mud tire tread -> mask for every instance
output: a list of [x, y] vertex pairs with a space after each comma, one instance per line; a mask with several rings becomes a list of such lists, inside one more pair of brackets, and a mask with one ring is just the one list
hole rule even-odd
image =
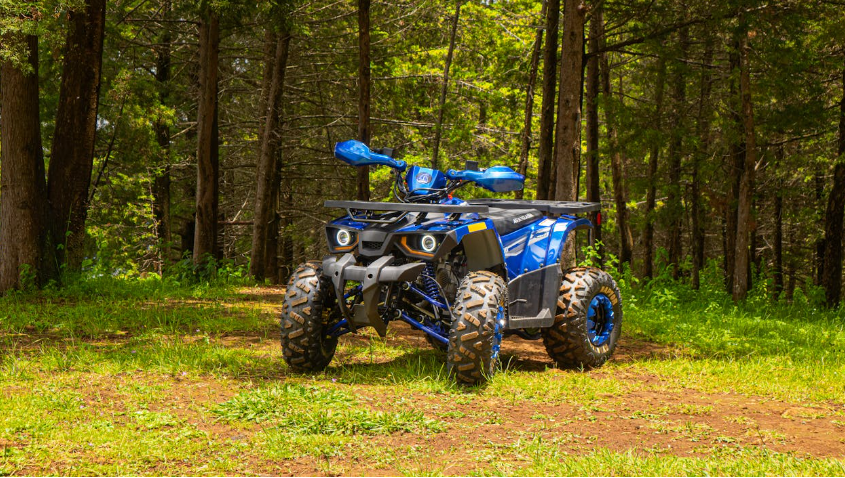
[[[622, 318], [622, 298], [617, 284], [609, 274], [597, 268], [577, 267], [565, 271], [559, 294], [554, 324], [550, 327], [542, 330], [543, 342], [549, 355], [560, 368], [582, 368], [587, 369], [601, 367], [610, 357], [614, 351], [621, 332]], [[600, 291], [609, 296], [615, 294], [614, 312], [616, 324], [607, 342], [599, 347], [594, 346], [590, 341], [587, 326], [587, 312], [591, 301]]]
[[493, 355], [494, 346], [502, 339], [496, 337], [495, 330], [499, 304], [507, 311], [507, 285], [499, 275], [488, 271], [475, 271], [467, 274], [461, 281], [453, 308], [453, 320], [449, 336], [449, 343], [447, 353], [447, 367], [449, 372], [460, 383], [471, 385], [482, 383], [492, 376], [498, 365], [498, 358]]
[[289, 368], [295, 372], [318, 372], [324, 370], [332, 360], [337, 346], [337, 339], [327, 338], [324, 333], [328, 325], [323, 313], [331, 307], [329, 296], [331, 292], [330, 284], [322, 277], [321, 269], [322, 264], [317, 261], [310, 261], [300, 265], [290, 277], [283, 303], [280, 323], [281, 329], [281, 342], [283, 357]]

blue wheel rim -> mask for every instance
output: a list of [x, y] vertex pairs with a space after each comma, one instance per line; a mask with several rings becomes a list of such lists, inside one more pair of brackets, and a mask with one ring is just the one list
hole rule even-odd
[[591, 301], [588, 309], [587, 318], [587, 329], [590, 341], [593, 346], [600, 346], [604, 344], [608, 341], [615, 326], [615, 316], [612, 303], [609, 297], [602, 293], [598, 293]]

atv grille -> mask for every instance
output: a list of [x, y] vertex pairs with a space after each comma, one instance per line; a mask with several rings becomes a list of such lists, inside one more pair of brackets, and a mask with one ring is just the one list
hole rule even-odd
[[363, 241], [362, 244], [364, 249], [375, 250], [380, 250], [385, 242], [365, 241]]

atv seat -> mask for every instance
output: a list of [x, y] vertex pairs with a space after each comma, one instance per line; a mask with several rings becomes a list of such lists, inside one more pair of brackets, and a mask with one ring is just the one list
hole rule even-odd
[[543, 214], [539, 211], [535, 209], [504, 209], [491, 207], [488, 213], [480, 214], [480, 216], [491, 220], [500, 236], [503, 236], [513, 232], [542, 218]]

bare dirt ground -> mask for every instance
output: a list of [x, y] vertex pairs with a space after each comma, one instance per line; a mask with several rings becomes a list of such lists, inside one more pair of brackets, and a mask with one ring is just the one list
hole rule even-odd
[[[563, 371], [555, 369], [541, 342], [509, 337], [503, 344], [502, 355], [508, 369], [540, 374], [545, 381], [571, 387], [570, 374], [580, 374], [590, 380], [618, 379], [636, 386], [582, 400], [511, 400], [479, 391], [463, 395], [415, 392], [407, 388], [365, 384], [336, 384], [360, 397], [374, 410], [398, 410], [411, 407], [447, 424], [441, 432], [428, 434], [406, 433], [354, 437], [344, 453], [273, 461], [256, 453], [245, 452], [236, 472], [246, 474], [337, 475], [391, 475], [413, 473], [460, 474], [486, 469], [485, 457], [495, 453], [497, 460], [517, 467], [530, 461], [524, 445], [531, 442], [553, 443], [561, 453], [579, 455], [602, 449], [621, 452], [632, 450], [677, 457], [707, 457], [719, 448], [755, 448], [807, 458], [845, 458], [845, 427], [842, 403], [792, 403], [759, 396], [708, 392], [666, 385], [659, 377], [612, 365], [595, 371]], [[151, 412], [166, 412], [205, 433], [218, 449], [227, 444], [250, 443], [263, 432], [263, 425], [232, 424], [218, 419], [208, 411], [247, 389], [287, 379], [280, 367], [278, 376], [266, 376], [247, 381], [203, 376], [158, 375], [140, 370], [135, 373], [113, 375], [79, 374], [85, 407], [116, 416], [116, 422], [132, 420], [126, 413], [133, 405], [122, 390], [130, 383], [158, 384], [156, 395], [146, 405]], [[677, 355], [665, 346], [623, 336], [612, 362], [618, 365], [650, 360], [670, 360]], [[280, 359], [277, 330], [270, 335], [214, 335], [213, 342], [228, 348], [245, 348]], [[428, 348], [423, 335], [404, 324], [392, 324], [386, 345], [398, 348]], [[242, 300], [274, 313], [284, 289], [277, 288], [251, 288], [243, 292]], [[195, 461], [149, 469], [148, 473], [203, 473]], [[63, 474], [64, 466], [54, 463], [48, 468], [35, 467], [18, 470], [19, 474]], [[22, 342], [27, 349], [50, 341], [50, 336], [28, 336]], [[371, 337], [344, 336], [341, 343], [366, 346]], [[367, 359], [374, 366], [384, 366], [393, 359], [388, 356]], [[112, 343], [128, 340], [119, 334], [99, 340]], [[23, 447], [25, 443], [3, 443], [0, 449]], [[365, 360], [341, 355], [338, 359], [345, 361]], [[79, 452], [91, 460], [90, 452]]]

